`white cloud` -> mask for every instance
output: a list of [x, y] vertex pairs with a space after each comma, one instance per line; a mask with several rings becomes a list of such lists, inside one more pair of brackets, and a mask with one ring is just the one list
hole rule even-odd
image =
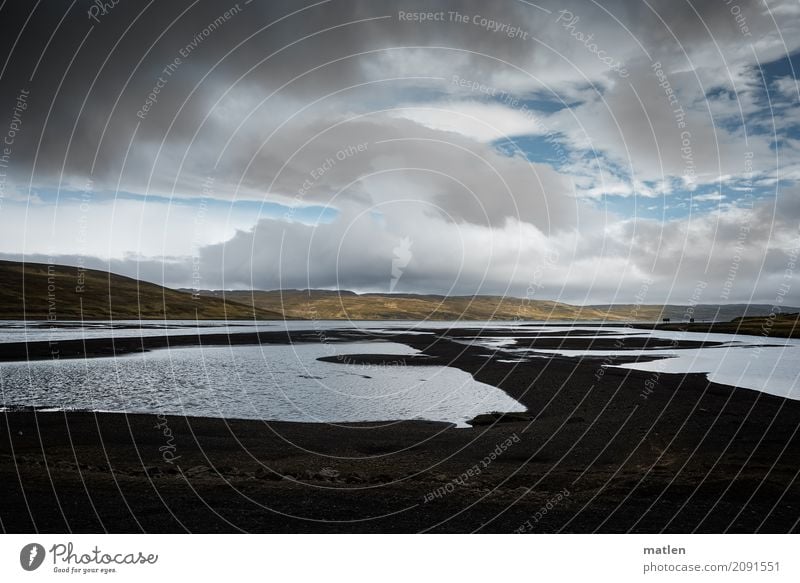
[[190, 256], [204, 246], [230, 239], [237, 231], [251, 228], [257, 220], [257, 213], [224, 208], [222, 204], [211, 210], [204, 210], [196, 204], [171, 203], [160, 200], [105, 199], [92, 201], [85, 205], [75, 199], [65, 199], [57, 205], [43, 205], [27, 206], [22, 204], [6, 203], [0, 211], [3, 227], [0, 231], [0, 249], [9, 254], [82, 255], [106, 259], [121, 259], [131, 256], [153, 257]]
[[696, 202], [700, 202], [719, 201], [723, 200], [727, 197], [719, 193], [706, 193], [708, 194], [696, 195], [692, 196], [692, 201]]
[[435, 130], [458, 133], [463, 136], [480, 142], [487, 143], [514, 136], [543, 134], [545, 129], [540, 120], [531, 112], [526, 112], [494, 103], [466, 102], [445, 102], [423, 107], [403, 107], [392, 112], [394, 116], [410, 120]]

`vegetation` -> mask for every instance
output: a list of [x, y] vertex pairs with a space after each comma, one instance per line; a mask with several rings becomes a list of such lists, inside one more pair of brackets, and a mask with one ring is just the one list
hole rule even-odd
[[[251, 304], [259, 308], [282, 313], [289, 317], [306, 319], [399, 320], [516, 320], [601, 320], [609, 317], [606, 312], [588, 307], [577, 306], [546, 300], [528, 300], [516, 298], [495, 296], [456, 296], [448, 297], [433, 295], [391, 294], [356, 294], [348, 291], [298, 290], [256, 291], [225, 291], [201, 292], [211, 296]], [[613, 314], [609, 319], [618, 320], [622, 318]]]
[[[770, 316], [771, 307], [763, 305], [698, 305], [691, 308], [695, 323], [681, 323], [687, 320], [687, 306], [667, 305], [628, 305], [624, 304], [579, 306], [547, 300], [533, 300], [496, 296], [450, 296], [376, 293], [358, 294], [348, 291], [310, 290], [273, 290], [200, 291], [197, 295], [187, 290], [177, 290], [102, 271], [57, 265], [0, 261], [0, 319], [108, 320], [112, 319], [232, 319], [405, 320], [469, 320], [475, 321], [552, 320], [587, 320], [659, 322], [668, 316], [674, 323], [658, 325], [663, 329], [729, 332], [783, 336], [796, 336], [796, 315]], [[730, 322], [710, 324], [733, 318], [738, 318]]]
[[271, 319], [282, 318], [280, 314], [214, 297], [193, 297], [191, 293], [171, 289], [150, 283], [101, 271], [57, 265], [0, 261], [0, 319], [47, 319], [56, 320], [107, 319], [250, 319]]

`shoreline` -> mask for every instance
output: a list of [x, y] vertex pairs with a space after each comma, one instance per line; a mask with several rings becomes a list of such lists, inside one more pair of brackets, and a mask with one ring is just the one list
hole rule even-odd
[[[190, 334], [61, 340], [45, 340], [0, 343], [0, 363], [48, 359], [63, 359], [119, 356], [160, 349], [203, 346], [224, 346], [321, 342], [339, 343], [363, 341], [392, 341], [410, 345], [419, 343], [419, 331], [439, 337], [450, 329], [420, 327], [411, 334], [403, 333], [402, 328], [396, 332], [373, 333], [370, 329], [347, 328], [292, 330], [274, 330], [270, 331]], [[521, 338], [531, 337], [530, 347], [546, 349], [612, 349], [614, 342], [610, 339], [598, 338], [582, 343], [579, 338], [588, 334], [578, 330], [568, 334], [568, 339], [548, 338], [551, 333], [527, 330], [522, 326], [514, 333]], [[660, 348], [699, 348], [720, 345], [718, 341], [689, 340], [645, 339], [628, 338], [624, 341], [628, 348]], [[606, 323], [584, 324], [600, 328], [615, 328], [624, 327], [632, 329], [695, 332], [685, 328], [683, 324], [663, 325]], [[459, 334], [490, 335], [494, 329], [488, 324], [479, 328], [457, 328]], [[539, 327], [559, 327], [584, 325], [535, 323]], [[773, 336], [753, 335], [757, 337], [792, 338], [779, 334], [783, 329], [775, 329]], [[737, 329], [725, 333], [741, 336], [752, 336]], [[697, 330], [713, 333], [714, 330]], [[505, 333], [507, 328], [497, 329]]]
[[[527, 412], [475, 418], [472, 428], [457, 428], [445, 423], [413, 421], [330, 424], [276, 422], [137, 414], [17, 411], [0, 414], [0, 474], [9, 491], [0, 504], [2, 526], [8, 532], [239, 532], [712, 532], [797, 532], [800, 519], [798, 473], [800, 466], [800, 402], [709, 382], [703, 374], [663, 374], [603, 367], [599, 359], [549, 358], [509, 366], [500, 353], [485, 359], [486, 350], [435, 336], [381, 334], [375, 341], [401, 342], [423, 351], [427, 358], [468, 372], [477, 380], [499, 388], [527, 407]], [[565, 489], [568, 493], [542, 519], [541, 508]], [[284, 342], [297, 333], [272, 333], [261, 342]], [[353, 342], [353, 331], [340, 330], [331, 341]], [[492, 452], [510, 439], [511, 443], [492, 459]], [[306, 330], [296, 341], [312, 341]]]

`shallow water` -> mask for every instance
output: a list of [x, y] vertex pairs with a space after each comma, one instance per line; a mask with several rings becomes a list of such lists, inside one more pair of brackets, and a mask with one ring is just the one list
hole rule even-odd
[[418, 352], [404, 345], [385, 342], [331, 344], [308, 344], [164, 349], [124, 357], [0, 364], [0, 384], [3, 405], [104, 411], [161, 413], [181, 415], [314, 422], [343, 422], [418, 419], [452, 422], [461, 427], [478, 414], [496, 411], [525, 411], [524, 407], [499, 389], [474, 380], [471, 375], [455, 368], [436, 366], [363, 365], [320, 362], [318, 357], [351, 354], [383, 354], [412, 355]]
[[0, 343], [65, 340], [91, 338], [119, 338], [168, 335], [233, 333], [288, 330], [366, 329], [379, 334], [400, 330], [423, 334], [425, 329], [468, 328], [511, 328], [531, 325], [537, 322], [423, 321], [394, 321], [316, 320], [272, 321], [234, 320], [148, 320], [94, 321], [90, 322], [70, 321], [49, 322], [45, 321], [0, 320]]
[[717, 383], [747, 388], [782, 397], [800, 400], [800, 345], [787, 345], [782, 347], [765, 347], [759, 350], [751, 347], [728, 347], [682, 350], [672, 354], [668, 358], [649, 362], [620, 365], [620, 368], [627, 368], [668, 373], [675, 372], [680, 373], [689, 372], [706, 373], [709, 380]]
[[472, 329], [525, 329], [543, 324], [535, 320], [508, 322], [462, 320], [458, 321], [436, 320], [219, 320], [163, 320], [67, 321], [49, 322], [45, 320], [0, 320], [0, 344], [7, 342], [29, 342], [59, 340], [71, 340], [87, 338], [126, 338], [146, 336], [167, 336], [181, 334], [218, 334], [246, 332], [265, 332], [283, 330], [311, 330], [358, 329], [371, 331], [379, 335], [401, 330], [415, 334], [425, 334], [427, 329], [467, 328]]
[[[0, 322], [0, 343], [10, 341], [262, 331], [286, 329], [299, 330], [365, 329], [374, 334], [375, 342], [188, 348], [155, 351], [126, 357], [0, 364], [1, 405], [162, 413], [298, 421], [377, 421], [391, 419], [423, 419], [452, 422], [461, 426], [478, 414], [496, 411], [524, 411], [524, 407], [497, 388], [477, 382], [469, 374], [451, 367], [372, 366], [318, 362], [316, 358], [336, 354], [416, 354], [413, 348], [380, 340], [384, 335], [398, 330], [427, 335], [426, 329], [453, 329], [446, 334], [451, 340], [485, 349], [485, 355], [511, 367], [556, 355], [576, 358], [641, 355], [656, 356], [659, 360], [611, 366], [663, 373], [705, 372], [712, 381], [800, 400], [800, 340], [756, 336], [662, 331], [583, 324], [572, 326], [544, 326], [536, 322], [520, 323], [389, 321], [293, 321], [289, 322], [215, 321], [180, 321], [158, 322], [121, 321], [117, 322], [63, 323], [52, 329], [49, 322]], [[650, 336], [671, 340], [721, 342], [719, 347], [679, 348], [571, 350], [531, 349], [519, 345], [531, 340], [520, 332], [547, 331], [547, 339], [566, 338], [570, 330], [590, 334], [575, 337], [586, 341], [593, 334], [608, 340]], [[490, 328], [486, 335], [476, 336], [474, 329]]]
[[[621, 327], [615, 328], [606, 327], [598, 330], [603, 332], [602, 338], [618, 338], [650, 336], [669, 340], [719, 342], [721, 346], [701, 348], [604, 349], [588, 350], [516, 348], [516, 339], [510, 335], [503, 340], [495, 338], [473, 341], [478, 345], [493, 350], [498, 350], [518, 358], [546, 358], [552, 355], [574, 357], [591, 356], [595, 357], [648, 355], [662, 358], [645, 362], [610, 365], [615, 367], [662, 373], [705, 373], [712, 382], [756, 390], [770, 394], [800, 400], [800, 341], [793, 339], [712, 333], [698, 333], [675, 331], [651, 331]], [[582, 330], [592, 329], [581, 325]]]

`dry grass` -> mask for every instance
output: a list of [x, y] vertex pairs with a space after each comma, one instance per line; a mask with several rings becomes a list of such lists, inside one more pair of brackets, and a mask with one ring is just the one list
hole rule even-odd
[[56, 265], [0, 261], [0, 318], [7, 319], [153, 319], [252, 319], [254, 315], [260, 319], [281, 318], [279, 314], [228, 301], [211, 297], [193, 298], [190, 293], [174, 290], [157, 285], [97, 270], [85, 270], [81, 280], [78, 268]]

